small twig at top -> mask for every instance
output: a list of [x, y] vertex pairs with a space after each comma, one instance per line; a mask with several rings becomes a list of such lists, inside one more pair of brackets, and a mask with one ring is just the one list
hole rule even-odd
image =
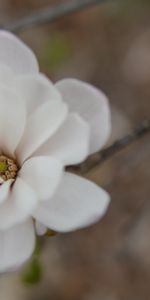
[[29, 28], [43, 24], [55, 21], [65, 16], [75, 13], [93, 6], [96, 5], [107, 2], [109, 0], [77, 0], [72, 1], [68, 0], [67, 2], [62, 4], [53, 6], [49, 6], [30, 15], [21, 19], [10, 23], [11, 24], [1, 25], [1, 29], [5, 29], [12, 32], [17, 33], [21, 32]]

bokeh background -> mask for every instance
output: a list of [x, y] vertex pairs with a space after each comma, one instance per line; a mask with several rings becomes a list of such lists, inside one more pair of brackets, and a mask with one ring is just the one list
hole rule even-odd
[[[45, 238], [42, 242], [41, 262], [43, 266], [43, 274], [41, 282], [37, 285], [29, 286], [21, 281], [21, 273], [4, 274], [0, 278], [0, 299], [11, 300], [103, 300], [150, 300], [150, 138], [149, 134], [130, 145], [103, 163], [86, 172], [84, 168], [84, 175], [103, 187], [111, 194], [112, 201], [105, 217], [97, 224], [89, 228], [72, 233], [57, 236], [50, 238]], [[150, 0], [110, 0], [94, 7], [73, 15], [61, 18], [59, 21], [25, 30], [19, 35], [35, 52], [38, 57], [42, 71], [55, 81], [65, 77], [75, 77], [89, 82], [102, 89], [109, 97], [112, 113], [112, 122], [113, 126], [112, 135], [108, 144], [132, 131], [140, 122], [150, 118]], [[3, 25], [14, 21], [47, 6], [62, 3], [68, 0], [0, 0], [0, 24]], [[82, 174], [83, 170], [77, 171]]]

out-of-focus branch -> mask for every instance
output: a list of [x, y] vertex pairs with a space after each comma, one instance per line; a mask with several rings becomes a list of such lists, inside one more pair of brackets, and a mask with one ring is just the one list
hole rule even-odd
[[92, 6], [107, 2], [109, 0], [77, 0], [72, 1], [68, 0], [67, 2], [59, 5], [54, 6], [50, 6], [45, 9], [40, 10], [28, 16], [17, 21], [15, 21], [9, 24], [3, 25], [1, 25], [1, 28], [17, 33], [23, 31], [28, 28], [35, 26], [36, 26], [50, 22], [60, 19], [60, 18], [77, 12], [85, 9]]
[[143, 137], [147, 134], [150, 133], [150, 120], [145, 120], [147, 121], [144, 121], [131, 133], [114, 142], [113, 144], [102, 150], [98, 153], [95, 159], [91, 159], [90, 157], [83, 163], [72, 169], [79, 170], [81, 170], [81, 173], [86, 173], [90, 171], [95, 167], [99, 165], [105, 161], [105, 160], [109, 159], [123, 149], [128, 146], [135, 141]]

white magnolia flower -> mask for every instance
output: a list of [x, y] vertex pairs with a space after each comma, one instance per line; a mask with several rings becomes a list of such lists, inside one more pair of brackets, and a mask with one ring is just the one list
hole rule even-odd
[[109, 195], [94, 183], [65, 171], [65, 166], [80, 163], [90, 154], [100, 149], [106, 142], [110, 133], [110, 114], [107, 100], [104, 94], [88, 84], [72, 79], [67, 79], [60, 81], [53, 85], [51, 81], [40, 73], [37, 61], [31, 50], [13, 35], [5, 31], [0, 31], [0, 184], [0, 272], [7, 271], [17, 267], [23, 263], [32, 255], [35, 245], [35, 238], [36, 232], [43, 234], [46, 227], [59, 232], [65, 232], [84, 227], [97, 221], [104, 215], [109, 202]]

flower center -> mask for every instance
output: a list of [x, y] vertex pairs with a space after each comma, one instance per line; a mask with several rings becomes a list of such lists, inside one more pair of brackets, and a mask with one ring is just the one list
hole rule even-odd
[[10, 158], [3, 155], [0, 155], [0, 184], [10, 179], [15, 179], [17, 175], [18, 169], [18, 167], [16, 161]]

